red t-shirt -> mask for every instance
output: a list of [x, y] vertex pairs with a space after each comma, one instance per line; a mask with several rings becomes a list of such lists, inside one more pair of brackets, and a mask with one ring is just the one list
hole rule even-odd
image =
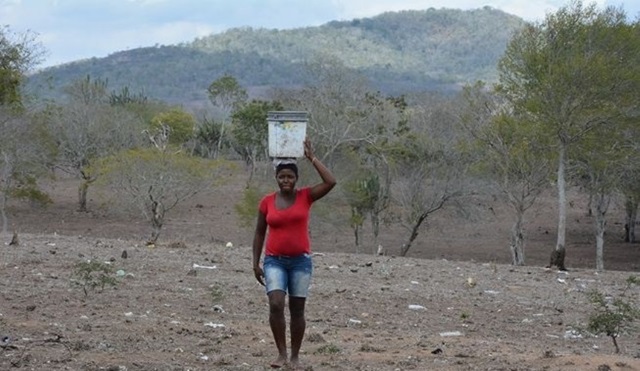
[[268, 233], [266, 241], [266, 249], [265, 254], [275, 256], [297, 256], [310, 253], [310, 240], [308, 232], [309, 215], [312, 202], [309, 186], [296, 191], [296, 198], [294, 203], [289, 207], [285, 209], [276, 209], [276, 193], [269, 194], [262, 199], [259, 205], [259, 211], [265, 214], [268, 227]]

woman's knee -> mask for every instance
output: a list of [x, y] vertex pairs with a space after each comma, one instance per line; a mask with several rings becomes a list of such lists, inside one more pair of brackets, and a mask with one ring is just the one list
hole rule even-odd
[[273, 292], [270, 292], [268, 296], [269, 298], [269, 305], [270, 313], [279, 314], [284, 312], [285, 304], [285, 297], [284, 293], [277, 290]]

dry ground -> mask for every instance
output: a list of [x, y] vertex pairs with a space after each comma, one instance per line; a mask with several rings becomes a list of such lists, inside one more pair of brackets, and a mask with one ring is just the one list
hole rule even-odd
[[[640, 370], [640, 338], [637, 331], [620, 336], [621, 353], [616, 356], [611, 339], [583, 332], [591, 309], [585, 293], [593, 288], [617, 298], [627, 277], [640, 271], [639, 246], [620, 243], [620, 213], [611, 211], [604, 273], [594, 273], [594, 245], [582, 198], [573, 193], [568, 236], [567, 273], [544, 269], [554, 242], [555, 208], [552, 196], [545, 198], [529, 217], [527, 267], [510, 267], [506, 243], [510, 226], [507, 211], [495, 203], [480, 204], [482, 208], [495, 210], [476, 220], [460, 222], [447, 213], [431, 220], [406, 258], [392, 256], [404, 239], [403, 230], [385, 226], [380, 241], [388, 251], [387, 257], [355, 252], [350, 231], [330, 208], [319, 206], [316, 212], [325, 218], [330, 214], [335, 223], [314, 223], [313, 235], [315, 272], [307, 312], [308, 328], [301, 359], [312, 370]], [[231, 183], [213, 195], [191, 200], [170, 215], [159, 245], [153, 249], [143, 245], [149, 229], [140, 218], [113, 214], [102, 207], [100, 192], [93, 192], [90, 213], [75, 213], [75, 182], [63, 179], [50, 186], [55, 203], [45, 211], [22, 205], [12, 205], [12, 226], [19, 231], [20, 245], [8, 246], [11, 235], [4, 235], [0, 254], [0, 370], [265, 370], [275, 354], [268, 325], [265, 295], [251, 273], [250, 231], [240, 226], [233, 209], [243, 183]], [[116, 276], [117, 286], [85, 293], [71, 278], [77, 263], [90, 259], [107, 263], [124, 276]], [[357, 251], [374, 251], [370, 241]], [[637, 307], [640, 293], [636, 287], [634, 303]]]

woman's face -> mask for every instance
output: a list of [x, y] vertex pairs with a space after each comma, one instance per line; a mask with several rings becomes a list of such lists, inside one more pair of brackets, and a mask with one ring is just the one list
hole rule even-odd
[[293, 170], [284, 168], [280, 170], [276, 175], [276, 179], [279, 187], [281, 191], [289, 192], [293, 190], [295, 186], [297, 179], [295, 172]]

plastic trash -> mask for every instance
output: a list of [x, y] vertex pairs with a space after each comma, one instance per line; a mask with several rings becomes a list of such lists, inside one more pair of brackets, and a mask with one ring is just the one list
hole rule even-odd
[[445, 337], [458, 336], [462, 336], [462, 333], [459, 331], [450, 331], [448, 332], [442, 332], [441, 331], [440, 336]]
[[205, 266], [194, 263], [193, 266], [193, 268], [211, 269], [217, 269], [217, 266], [213, 265], [215, 266]]
[[222, 328], [227, 327], [223, 324], [216, 323], [210, 322], [209, 323], [205, 323], [204, 326], [208, 327], [217, 328]]

